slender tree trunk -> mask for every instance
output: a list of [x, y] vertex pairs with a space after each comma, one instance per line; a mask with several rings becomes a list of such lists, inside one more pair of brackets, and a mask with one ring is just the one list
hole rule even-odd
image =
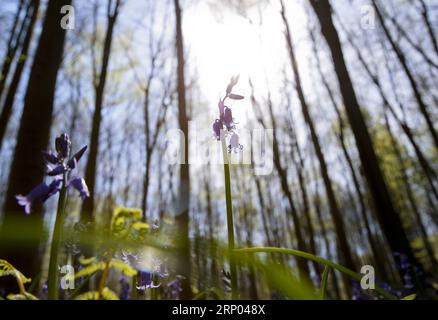
[[147, 220], [147, 216], [148, 204], [147, 205], [149, 188], [150, 170], [150, 164], [151, 160], [152, 150], [148, 148], [146, 151], [145, 172], [143, 180], [142, 204], [142, 210], [144, 219]]
[[[293, 141], [292, 154], [292, 158], [297, 174], [302, 198], [304, 215], [306, 220], [308, 235], [309, 233], [309, 247], [312, 254], [317, 254], [316, 244], [315, 239], [315, 235], [310, 209], [308, 193], [305, 179], [304, 174], [305, 167], [304, 162], [298, 142], [296, 134], [294, 121], [292, 116], [291, 111], [290, 105], [288, 105], [288, 109], [291, 115], [290, 120], [290, 134]], [[312, 264], [317, 275], [321, 274], [320, 265], [316, 262]]]
[[102, 109], [104, 97], [104, 93], [110, 57], [114, 29], [119, 12], [120, 0], [115, 0], [114, 6], [112, 0], [108, 0], [107, 22], [108, 21], [103, 50], [102, 55], [102, 61], [101, 70], [97, 84], [95, 86], [95, 107], [92, 124], [92, 128], [88, 160], [85, 171], [85, 177], [91, 196], [85, 199], [82, 206], [81, 217], [81, 222], [94, 222], [94, 214], [93, 216], [95, 196], [94, 198], [97, 166], [97, 159], [99, 151], [99, 139], [102, 116]]
[[311, 36], [313, 51], [316, 61], [317, 69], [324, 87], [328, 93], [329, 99], [334, 109], [338, 119], [339, 127], [339, 134], [338, 136], [344, 156], [347, 162], [353, 181], [360, 207], [360, 213], [366, 229], [366, 234], [379, 274], [386, 279], [388, 279], [388, 277], [381, 255], [379, 254], [378, 247], [372, 233], [371, 228], [367, 214], [367, 209], [365, 203], [365, 197], [361, 189], [360, 183], [353, 164], [353, 160], [351, 158], [346, 145], [344, 132], [345, 126], [341, 113], [337, 105], [334, 94], [322, 70], [320, 61], [316, 45], [316, 40], [312, 30], [311, 32]]
[[403, 227], [399, 216], [394, 207], [374, 150], [370, 135], [367, 128], [357, 100], [356, 96], [344, 58], [343, 52], [337, 31], [333, 23], [332, 16], [332, 9], [328, 0], [311, 0], [310, 2], [317, 17], [320, 23], [322, 33], [326, 40], [331, 53], [348, 117], [352, 130], [354, 134], [364, 173], [385, 235], [387, 239], [393, 254], [405, 254], [414, 265], [419, 265], [415, 257]]
[[400, 169], [401, 179], [406, 192], [407, 200], [412, 210], [412, 214], [414, 215], [414, 218], [420, 232], [420, 235], [422, 239], [426, 253], [435, 272], [438, 272], [438, 265], [432, 245], [429, 241], [427, 233], [426, 228], [422, 220], [420, 211], [416, 202], [414, 194], [407, 173], [407, 169], [405, 164], [405, 160], [403, 156], [393, 133], [386, 114], [385, 115], [385, 124], [392, 143], [393, 151], [400, 165]]
[[[294, 229], [295, 236], [297, 241], [297, 246], [299, 250], [306, 251], [307, 247], [303, 235], [300, 221], [293, 196], [288, 184], [287, 171], [282, 165], [278, 141], [276, 121], [273, 111], [272, 101], [269, 92], [267, 101], [270, 118], [273, 129], [273, 161], [280, 180], [280, 185], [282, 190], [288, 201], [289, 207]], [[304, 259], [297, 259], [297, 263], [299, 271], [300, 278], [310, 280], [310, 272], [308, 264]], [[254, 106], [260, 114], [259, 107], [254, 96], [254, 91], [251, 81], [250, 84], [252, 91], [251, 99]], [[262, 126], [266, 127], [264, 120], [258, 115], [258, 121]]]
[[[34, 278], [40, 268], [42, 256], [39, 249], [43, 239], [43, 206], [35, 206], [31, 215], [26, 217], [22, 209], [17, 203], [14, 195], [25, 194], [44, 180], [45, 168], [41, 154], [41, 150], [47, 149], [50, 132], [57, 75], [61, 64], [64, 46], [65, 30], [59, 26], [60, 16], [60, 7], [71, 4], [71, 0], [49, 0], [45, 18], [30, 74], [24, 101], [24, 108], [18, 133], [16, 146], [9, 177], [4, 208], [4, 219], [0, 234], [0, 256], [14, 265], [28, 277]], [[19, 226], [21, 232], [26, 232], [33, 240], [22, 243], [7, 240]]]
[[[436, 179], [436, 174], [434, 170], [423, 153], [415, 139], [412, 130], [406, 122], [399, 117], [395, 111], [394, 106], [390, 102], [383, 90], [380, 79], [378, 77], [367, 64], [361, 52], [361, 51], [355, 43], [350, 33], [346, 29], [340, 21], [341, 28], [347, 35], [348, 39], [367, 75], [370, 79], [377, 89], [386, 109], [388, 109], [407, 137], [410, 143], [413, 148], [419, 163], [430, 185], [432, 191], [436, 199], [438, 199], [438, 192], [434, 184], [434, 180]], [[392, 76], [388, 66], [388, 73]], [[405, 108], [401, 105], [400, 105], [401, 109]]]
[[[31, 3], [29, 5], [29, 18], [28, 16], [22, 24], [26, 23], [26, 35], [22, 43], [22, 47], [16, 67], [9, 87], [7, 91], [6, 96], [0, 116], [0, 150], [1, 150], [5, 137], [7, 127], [12, 111], [15, 97], [18, 86], [19, 86], [23, 70], [24, 70], [25, 64], [28, 59], [28, 51], [30, 46], [35, 24], [37, 18], [40, 1], [38, 0], [31, 0]], [[0, 96], [1, 98], [1, 91]]]
[[282, 9], [281, 13], [285, 29], [285, 36], [290, 60], [295, 80], [295, 87], [300, 103], [302, 114], [309, 130], [312, 142], [318, 159], [327, 197], [329, 204], [331, 213], [333, 217], [340, 253], [344, 264], [349, 268], [355, 270], [355, 266], [351, 251], [351, 249], [347, 239], [344, 223], [342, 217], [328, 172], [326, 161], [317, 135], [313, 120], [310, 114], [309, 107], [305, 98], [301, 83], [301, 79], [295, 54], [295, 51], [289, 26], [286, 16], [285, 8], [282, 0]]
[[[26, 17], [22, 21], [20, 25], [20, 18], [24, 5], [24, 1], [20, 0], [14, 19], [7, 45], [6, 53], [5, 55], [0, 73], [0, 99], [2, 95], [5, 88], [7, 78], [9, 74], [10, 69], [15, 59], [16, 52], [19, 46], [21, 35], [25, 26], [28, 13], [26, 13]], [[27, 5], [27, 11], [30, 9], [31, 5]]]
[[179, 207], [179, 212], [176, 217], [176, 221], [178, 229], [179, 244], [178, 265], [178, 273], [183, 276], [181, 298], [184, 299], [190, 299], [192, 295], [190, 283], [191, 276], [190, 257], [189, 224], [190, 194], [190, 179], [188, 159], [188, 122], [186, 109], [185, 84], [185, 66], [182, 21], [182, 14], [179, 0], [174, 0], [174, 4], [176, 25], [176, 41], [177, 63], [177, 77], [178, 107], [179, 113], [178, 120], [180, 128], [184, 136], [181, 144], [184, 154], [184, 163], [180, 165]]
[[437, 132], [434, 127], [433, 121], [430, 115], [427, 107], [424, 101], [419, 89], [416, 81], [407, 63], [407, 59], [396, 42], [393, 38], [384, 21], [382, 13], [375, 0], [371, 0], [381, 26], [399, 61], [409, 81], [412, 90], [420, 111], [424, 118], [433, 140], [436, 149], [438, 149], [438, 136]]
[[[318, 176], [316, 166], [312, 160], [311, 163], [311, 167], [313, 174], [313, 178], [315, 186], [314, 195], [312, 200], [317, 218], [318, 224], [321, 230], [321, 235], [323, 240], [327, 258], [333, 262], [334, 258], [331, 251], [329, 238], [328, 237], [328, 232], [325, 225], [325, 222], [322, 215], [320, 194], [318, 188], [319, 184], [317, 180]], [[335, 272], [333, 272], [332, 277], [333, 281], [332, 281], [334, 292], [336, 298], [341, 298], [341, 292], [338, 283], [337, 278], [338, 278]]]
[[428, 34], [436, 54], [438, 57], [438, 43], [432, 23], [429, 17], [428, 9], [426, 4], [424, 0], [419, 0], [422, 9], [421, 12], [422, 17], [427, 29]]

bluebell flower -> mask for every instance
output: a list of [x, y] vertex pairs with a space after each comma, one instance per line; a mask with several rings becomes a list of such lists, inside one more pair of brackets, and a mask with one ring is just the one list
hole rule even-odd
[[225, 107], [224, 109], [223, 118], [224, 125], [225, 125], [228, 131], [230, 131], [235, 128], [233, 120], [232, 113], [231, 109], [229, 107]]
[[47, 175], [50, 176], [56, 176], [61, 175], [67, 172], [68, 168], [62, 164], [60, 164], [55, 167], [54, 168], [49, 166], [48, 167], [49, 171], [48, 169]]
[[233, 133], [231, 136], [230, 141], [230, 143], [228, 147], [228, 151], [230, 154], [232, 150], [233, 151], [236, 153], [243, 149], [243, 147], [239, 142], [239, 137], [237, 133]]
[[55, 177], [53, 181], [50, 183], [49, 188], [49, 192], [47, 195], [43, 200], [43, 202], [60, 191], [62, 186], [62, 178], [58, 177]]
[[167, 282], [166, 288], [169, 295], [171, 299], [175, 300], [179, 300], [179, 297], [182, 290], [182, 282], [181, 280], [185, 277], [177, 275], [177, 279], [176, 279], [168, 283]]
[[87, 186], [84, 179], [78, 176], [75, 176], [69, 181], [68, 186], [68, 187], [72, 187], [78, 191], [82, 200], [83, 200], [88, 197], [89, 197], [90, 194]]
[[[49, 185], [44, 182], [36, 186], [27, 196], [19, 195], [15, 196], [17, 201], [20, 206], [24, 207], [25, 213], [29, 214], [34, 204], [44, 202], [51, 197], [59, 192], [63, 186], [63, 182], [66, 182], [67, 177], [71, 171], [77, 167], [77, 163], [81, 158], [87, 149], [87, 145], [82, 148], [67, 161], [65, 161], [70, 156], [71, 142], [68, 135], [64, 133], [57, 137], [55, 141], [55, 145], [56, 153], [52, 151], [42, 151], [42, 155], [48, 169], [47, 175], [55, 178], [52, 181]], [[85, 182], [82, 178], [75, 176], [70, 181], [65, 187], [72, 187], [79, 191], [81, 198], [83, 199], [89, 196], [89, 192]]]
[[231, 92], [238, 81], [239, 76], [235, 76], [231, 78], [231, 79], [226, 89], [226, 94], [224, 98], [219, 101], [218, 105], [219, 117], [214, 122], [212, 126], [213, 130], [213, 135], [215, 139], [219, 141], [221, 138], [221, 130], [227, 129], [225, 133], [229, 133], [231, 138], [228, 147], [228, 152], [230, 153], [232, 149], [236, 152], [243, 149], [243, 147], [239, 142], [239, 138], [235, 131], [236, 127], [231, 108], [225, 105], [226, 99], [237, 100], [241, 100], [245, 97]]
[[87, 146], [83, 146], [78, 152], [74, 154], [72, 158], [67, 162], [67, 166], [71, 169], [75, 169], [77, 164], [87, 149]]
[[220, 120], [218, 119], [217, 118], [213, 124], [213, 130], [214, 136], [219, 142], [220, 138], [220, 135], [222, 127], [222, 124]]
[[55, 153], [54, 153], [51, 151], [42, 151], [42, 154], [45, 161], [52, 164], [56, 164], [55, 165], [59, 163], [59, 160]]
[[19, 205], [24, 207], [25, 212], [26, 214], [30, 214], [31, 210], [33, 204], [40, 202], [41, 202], [45, 199], [47, 199], [47, 197], [50, 193], [50, 189], [48, 185], [47, 184], [43, 182], [36, 186], [30, 193], [25, 196], [21, 195], [16, 195], [16, 199]]
[[120, 295], [120, 299], [123, 300], [128, 300], [130, 295], [131, 290], [130, 285], [128, 281], [125, 276], [122, 276], [120, 280], [121, 288]]

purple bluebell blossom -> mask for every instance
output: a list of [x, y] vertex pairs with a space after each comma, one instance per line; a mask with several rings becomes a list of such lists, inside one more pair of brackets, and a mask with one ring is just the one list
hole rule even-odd
[[218, 105], [219, 117], [214, 122], [212, 127], [213, 129], [214, 138], [219, 141], [221, 138], [221, 130], [226, 129], [226, 133], [231, 133], [230, 143], [228, 146], [228, 152], [230, 153], [232, 149], [236, 152], [243, 149], [243, 145], [240, 145], [238, 136], [235, 132], [236, 126], [233, 117], [232, 111], [230, 107], [225, 105], [226, 99], [237, 100], [241, 100], [245, 98], [241, 95], [232, 93], [233, 88], [237, 83], [239, 79], [239, 76], [235, 76], [231, 78], [231, 79], [226, 89], [226, 94], [224, 98], [219, 101]]
[[51, 151], [42, 151], [43, 156], [44, 160], [48, 163], [53, 164], [55, 165], [59, 163], [59, 160], [55, 153], [54, 153]]
[[220, 140], [220, 133], [222, 128], [222, 124], [220, 120], [218, 119], [217, 118], [213, 124], [213, 129], [214, 137], [218, 140]]
[[33, 204], [44, 201], [43, 200], [43, 199], [47, 199], [47, 197], [50, 193], [50, 189], [48, 185], [45, 183], [41, 183], [35, 187], [30, 193], [25, 196], [21, 195], [16, 195], [16, 199], [19, 205], [24, 207], [25, 211], [26, 214], [30, 214], [31, 210]]
[[49, 188], [49, 192], [47, 195], [43, 200], [43, 202], [50, 198], [50, 197], [54, 195], [60, 191], [62, 186], [62, 178], [58, 177], [54, 177], [56, 178], [50, 183]]
[[[82, 148], [67, 161], [70, 154], [71, 142], [68, 135], [64, 133], [57, 137], [55, 141], [55, 145], [56, 153], [50, 150], [48, 151], [42, 151], [42, 155], [48, 169], [47, 175], [54, 177], [54, 178], [49, 185], [43, 182], [36, 187], [26, 196], [20, 195], [16, 195], [16, 198], [19, 205], [24, 207], [25, 213], [28, 214], [31, 212], [32, 205], [41, 202], [45, 201], [60, 191], [70, 172], [77, 167], [77, 163], [81, 158], [87, 149], [87, 145]], [[80, 195], [83, 199], [89, 196], [89, 192], [84, 180], [81, 178], [76, 176], [70, 180], [69, 186], [72, 186], [79, 191]]]
[[228, 147], [228, 151], [230, 154], [233, 150], [236, 153], [241, 150], [243, 149], [243, 147], [239, 142], [239, 137], [237, 133], [233, 133], [230, 139], [230, 143]]
[[229, 132], [235, 128], [233, 120], [232, 112], [230, 108], [229, 107], [225, 107], [223, 116], [223, 120], [224, 124], [226, 127]]
[[177, 279], [174, 280], [170, 282], [166, 285], [168, 293], [169, 294], [171, 299], [175, 300], [179, 300], [180, 296], [180, 294], [182, 291], [182, 281], [180, 281], [184, 278], [181, 276], [177, 276]]
[[60, 164], [55, 167], [54, 168], [49, 166], [48, 165], [48, 170], [47, 175], [50, 176], [58, 176], [63, 174], [67, 172], [68, 168], [62, 164]]
[[121, 290], [120, 295], [120, 299], [123, 300], [128, 300], [131, 292], [130, 285], [128, 281], [125, 276], [122, 276], [120, 280]]
[[78, 176], [74, 176], [69, 182], [67, 187], [72, 187], [75, 189], [79, 192], [80, 196], [83, 200], [88, 197], [90, 196], [89, 191], [84, 179]]
[[87, 146], [83, 146], [77, 153], [76, 152], [73, 156], [67, 163], [67, 166], [72, 169], [75, 169], [77, 164], [87, 149]]

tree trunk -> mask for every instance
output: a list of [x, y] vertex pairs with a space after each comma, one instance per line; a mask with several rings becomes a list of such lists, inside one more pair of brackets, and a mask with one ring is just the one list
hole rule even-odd
[[337, 238], [340, 251], [340, 255], [345, 265], [349, 268], [355, 270], [355, 266], [350, 247], [347, 238], [344, 224], [329, 175], [327, 166], [316, 131], [313, 120], [310, 114], [309, 107], [305, 98], [301, 83], [301, 79], [295, 54], [295, 51], [289, 26], [286, 16], [284, 5], [282, 0], [282, 9], [281, 13], [285, 29], [285, 35], [287, 47], [295, 81], [295, 87], [300, 103], [302, 114], [309, 130], [314, 149], [320, 165], [320, 169], [324, 184], [327, 198], [329, 203], [331, 213], [334, 221]]
[[[39, 250], [40, 245], [43, 239], [43, 211], [42, 206], [34, 207], [31, 215], [26, 217], [22, 209], [17, 203], [14, 195], [25, 194], [44, 180], [45, 172], [45, 166], [40, 152], [47, 148], [52, 120], [53, 106], [57, 75], [61, 64], [64, 45], [65, 31], [59, 24], [61, 7], [70, 4], [71, 0], [49, 0], [45, 18], [30, 74], [24, 101], [24, 108], [18, 133], [14, 156], [12, 162], [4, 207], [4, 219], [0, 235], [7, 239], [0, 239], [1, 249], [0, 256], [10, 262], [27, 276], [34, 278], [40, 268], [42, 255]], [[29, 231], [28, 235], [33, 241], [21, 243], [7, 240], [8, 236], [13, 235], [18, 228]]]
[[[26, 11], [26, 16], [20, 24], [20, 16], [24, 5], [24, 1], [20, 0], [14, 19], [7, 45], [6, 52], [0, 73], [0, 97], [1, 99], [4, 90], [9, 72], [15, 58], [16, 52], [19, 46], [21, 35], [25, 26], [26, 22], [27, 15], [31, 5], [28, 5]], [[17, 27], [19, 28], [17, 33]]]
[[406, 57], [391, 35], [386, 25], [385, 24], [383, 16], [375, 0], [372, 0], [372, 3], [383, 30], [401, 65], [409, 81], [420, 111], [424, 118], [433, 140], [436, 149], [438, 149], [438, 136], [437, 132], [434, 127], [433, 122], [416, 82], [414, 76], [408, 66]]
[[378, 247], [373, 235], [367, 214], [367, 209], [365, 203], [365, 197], [361, 189], [360, 183], [354, 167], [353, 162], [348, 151], [345, 141], [345, 136], [344, 132], [345, 128], [345, 124], [338, 106], [333, 92], [322, 70], [321, 64], [316, 45], [316, 40], [312, 30], [310, 30], [313, 50], [316, 60], [317, 69], [324, 87], [328, 93], [329, 99], [334, 109], [338, 119], [339, 127], [339, 132], [338, 136], [344, 156], [347, 162], [353, 181], [354, 186], [359, 203], [361, 217], [364, 223], [366, 231], [366, 235], [371, 249], [372, 254], [376, 263], [378, 273], [385, 279], [389, 279], [389, 278], [386, 272], [385, 266], [381, 256], [378, 251]]
[[182, 144], [184, 155], [184, 162], [180, 166], [179, 207], [179, 211], [176, 217], [176, 221], [178, 229], [179, 246], [178, 259], [178, 273], [183, 276], [181, 298], [184, 299], [189, 299], [193, 296], [190, 284], [191, 272], [191, 259], [190, 252], [189, 229], [190, 190], [190, 179], [188, 159], [188, 122], [186, 109], [185, 84], [185, 67], [184, 50], [182, 26], [182, 15], [179, 0], [174, 0], [174, 4], [176, 25], [176, 41], [177, 63], [177, 80], [178, 102], [178, 120], [180, 129], [184, 135]]
[[[16, 67], [12, 78], [11, 83], [7, 91], [5, 101], [1, 110], [0, 119], [0, 150], [1, 150], [5, 137], [7, 127], [12, 111], [15, 97], [18, 86], [19, 86], [23, 70], [24, 70], [25, 64], [28, 59], [28, 51], [30, 46], [35, 24], [37, 18], [40, 1], [38, 0], [31, 0], [29, 7], [30, 13], [26, 20], [28, 20], [26, 30], [26, 35], [22, 43], [22, 47]], [[1, 91], [0, 96], [1, 98]]]
[[387, 239], [393, 254], [401, 254], [406, 255], [413, 264], [418, 264], [404, 230], [399, 216], [394, 207], [374, 150], [370, 135], [367, 128], [357, 100], [356, 96], [344, 58], [343, 52], [337, 31], [333, 23], [332, 16], [332, 9], [328, 0], [311, 0], [311, 4], [321, 26], [322, 33], [325, 38], [330, 49], [346, 111], [356, 142], [365, 176], [385, 235]]
[[113, 33], [116, 21], [118, 16], [120, 4], [120, 0], [115, 0], [115, 4], [113, 9], [111, 8], [112, 0], [108, 0], [108, 10], [107, 15], [108, 23], [104, 42], [104, 46], [102, 56], [102, 61], [101, 70], [97, 84], [95, 86], [95, 108], [93, 118], [89, 154], [85, 171], [85, 180], [89, 188], [90, 196], [84, 200], [81, 213], [81, 222], [94, 222], [94, 217], [93, 213], [94, 209], [94, 200], [97, 163], [97, 159], [99, 151], [99, 139], [102, 116], [102, 109], [104, 97], [104, 92], [107, 75], [113, 37]]
[[385, 124], [392, 143], [393, 151], [400, 165], [400, 169], [401, 179], [406, 192], [407, 200], [412, 210], [416, 224], [417, 224], [424, 247], [434, 272], [438, 272], [438, 265], [432, 245], [429, 241], [427, 233], [426, 228], [422, 220], [420, 211], [416, 202], [414, 194], [408, 176], [404, 158], [394, 135], [388, 120], [388, 118], [385, 114]]
[[422, 10], [421, 14], [423, 18], [423, 20], [426, 26], [428, 34], [436, 54], [438, 57], [438, 42], [433, 28], [432, 23], [429, 17], [428, 10], [427, 6], [424, 0], [419, 0]]

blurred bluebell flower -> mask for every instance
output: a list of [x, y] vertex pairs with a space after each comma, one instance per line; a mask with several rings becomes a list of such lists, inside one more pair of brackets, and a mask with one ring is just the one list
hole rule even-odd
[[220, 133], [222, 128], [222, 124], [220, 120], [216, 119], [214, 123], [213, 124], [213, 129], [214, 137], [218, 140], [220, 140]]
[[75, 176], [69, 181], [68, 186], [68, 187], [72, 187], [78, 191], [80, 195], [80, 196], [83, 200], [88, 197], [90, 196], [89, 191], [84, 179], [78, 176]]
[[72, 186], [74, 188], [79, 191], [81, 198], [83, 199], [89, 196], [88, 188], [85, 182], [82, 178], [76, 176], [71, 179], [67, 186], [65, 185], [70, 172], [77, 167], [77, 163], [86, 151], [87, 146], [82, 147], [72, 158], [67, 161], [65, 161], [70, 156], [71, 142], [68, 135], [64, 133], [56, 138], [55, 145], [56, 153], [52, 151], [42, 151], [42, 155], [48, 169], [47, 175], [54, 177], [51, 183], [48, 185], [44, 182], [35, 187], [27, 196], [20, 195], [16, 195], [16, 199], [19, 205], [24, 207], [25, 213], [29, 214], [34, 204], [43, 202], [59, 192], [63, 186], [68, 187]]
[[120, 279], [121, 290], [120, 293], [120, 299], [123, 300], [128, 300], [130, 295], [131, 290], [129, 282], [124, 275]]
[[182, 276], [177, 276], [177, 279], [174, 280], [168, 283], [167, 283], [166, 287], [169, 297], [174, 300], [179, 300], [180, 294], [182, 290], [182, 282], [181, 280], [185, 278]]
[[230, 141], [230, 143], [228, 147], [228, 151], [230, 154], [233, 150], [236, 153], [243, 149], [243, 147], [239, 142], [239, 137], [237, 133], [233, 133], [231, 136]]

